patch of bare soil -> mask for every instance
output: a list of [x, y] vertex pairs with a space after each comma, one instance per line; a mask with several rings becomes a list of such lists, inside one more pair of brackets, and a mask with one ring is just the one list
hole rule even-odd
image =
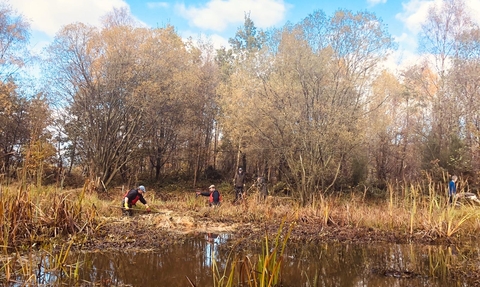
[[117, 217], [102, 218], [103, 222], [95, 235], [90, 241], [83, 245], [83, 248], [92, 249], [121, 249], [125, 248], [154, 249], [181, 242], [189, 236], [207, 233], [229, 233], [234, 234], [238, 228], [238, 223], [226, 221], [222, 222], [216, 222], [204, 217], [200, 217], [194, 212], [181, 212], [169, 210], [160, 210], [155, 213], [144, 213], [127, 216], [120, 215]]

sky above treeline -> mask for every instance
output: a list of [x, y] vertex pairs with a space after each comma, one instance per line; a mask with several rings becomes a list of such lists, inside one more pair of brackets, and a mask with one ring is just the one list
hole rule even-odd
[[[39, 51], [50, 43], [62, 26], [76, 22], [100, 26], [100, 17], [116, 8], [127, 7], [133, 16], [147, 27], [163, 27], [171, 24], [183, 38], [191, 37], [195, 39], [200, 36], [209, 38], [216, 47], [228, 46], [228, 39], [234, 36], [237, 29], [243, 25], [245, 15], [247, 12], [258, 28], [265, 29], [276, 27], [282, 27], [286, 22], [297, 23], [316, 10], [322, 10], [329, 16], [339, 9], [349, 10], [353, 12], [366, 11], [372, 12], [386, 24], [391, 35], [397, 43], [399, 48], [391, 57], [390, 61], [396, 65], [409, 64], [415, 61], [418, 55], [417, 48], [417, 36], [426, 17], [430, 7], [441, 0], [331, 0], [308, 1], [302, 0], [216, 0], [202, 1], [198, 0], [172, 1], [112, 0], [12, 0], [6, 2], [18, 13], [24, 16], [31, 25], [31, 45], [33, 50]], [[480, 0], [465, 0], [468, 9], [475, 20], [480, 24]]]

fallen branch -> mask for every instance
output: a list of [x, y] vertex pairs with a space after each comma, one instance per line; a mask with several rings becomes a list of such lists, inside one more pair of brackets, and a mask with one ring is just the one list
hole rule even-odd
[[[128, 209], [136, 212], [139, 211], [137, 212], [151, 213], [164, 214], [167, 212], [163, 212], [154, 210], [151, 210], [149, 211], [145, 209], [133, 208]], [[108, 206], [111, 208], [121, 209], [124, 210], [124, 208], [119, 206]]]

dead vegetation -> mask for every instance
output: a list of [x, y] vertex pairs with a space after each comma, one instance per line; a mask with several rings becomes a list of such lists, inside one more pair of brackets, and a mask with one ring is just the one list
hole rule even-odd
[[[360, 194], [342, 194], [326, 197], [320, 196], [304, 207], [292, 198], [270, 196], [263, 202], [253, 193], [241, 202], [233, 204], [234, 194], [224, 194], [221, 207], [209, 207], [207, 198], [195, 196], [194, 192], [180, 190], [165, 192], [151, 189], [145, 196], [154, 211], [150, 213], [145, 212], [142, 205], [136, 207], [138, 211], [131, 217], [123, 217], [119, 203], [124, 191], [115, 189], [109, 193], [100, 194], [90, 189], [87, 182], [83, 188], [65, 191], [49, 187], [42, 188], [15, 186], [1, 187], [1, 197], [0, 214], [2, 222], [0, 226], [3, 254], [4, 270], [13, 270], [17, 261], [11, 254], [40, 248], [52, 254], [63, 254], [62, 259], [72, 250], [84, 250], [88, 251], [126, 248], [130, 250], [154, 250], [183, 242], [190, 236], [208, 233], [227, 233], [232, 235], [235, 248], [241, 249], [256, 243], [261, 243], [265, 235], [274, 236], [283, 223], [295, 225], [289, 236], [289, 242], [295, 244], [329, 242], [377, 242], [435, 244], [461, 244], [476, 236], [480, 230], [480, 209], [474, 205], [448, 205], [445, 198], [431, 190], [426, 197], [424, 191], [413, 188], [400, 192], [389, 189], [390, 195], [382, 199], [371, 200]], [[58, 268], [64, 265], [59, 258]], [[3, 275], [7, 280], [12, 275]]]
[[39, 188], [18, 186], [2, 187], [2, 200], [0, 208], [2, 243], [8, 251], [21, 246], [25, 247], [75, 237], [82, 248], [133, 246], [140, 245], [151, 249], [167, 243], [168, 239], [201, 232], [219, 232], [236, 234], [238, 238], [255, 240], [267, 231], [275, 233], [282, 220], [297, 223], [290, 240], [307, 241], [363, 241], [425, 242], [432, 243], [454, 242], [461, 238], [474, 237], [480, 230], [480, 223], [476, 220], [480, 215], [480, 210], [475, 205], [449, 206], [445, 198], [429, 190], [429, 196], [424, 196], [426, 192], [413, 188], [401, 192], [390, 190], [390, 195], [384, 199], [368, 200], [361, 194], [341, 194], [334, 196], [314, 198], [309, 205], [303, 206], [293, 198], [270, 196], [263, 202], [253, 193], [239, 203], [233, 204], [233, 194], [224, 194], [222, 205], [216, 208], [210, 208], [205, 197], [196, 197], [195, 193], [181, 190], [166, 192], [151, 190], [145, 197], [153, 209], [153, 213], [146, 213], [142, 206], [137, 206], [138, 212], [132, 217], [123, 217], [119, 203], [124, 191], [114, 188], [110, 193], [100, 194], [90, 189], [88, 183], [81, 189], [63, 191], [50, 187]]

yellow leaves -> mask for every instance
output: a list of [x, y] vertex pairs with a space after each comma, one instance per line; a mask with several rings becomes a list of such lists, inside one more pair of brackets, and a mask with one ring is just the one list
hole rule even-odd
[[385, 124], [384, 128], [395, 120], [402, 106], [402, 100], [401, 96], [403, 91], [403, 88], [397, 78], [390, 73], [384, 70], [377, 79], [374, 80], [372, 84], [372, 93], [369, 106], [370, 110], [374, 112], [369, 115], [371, 119], [370, 124]]
[[56, 150], [54, 146], [50, 143], [49, 143], [44, 140], [38, 140], [32, 143], [31, 143], [27, 150], [24, 151], [24, 154], [27, 158], [25, 167], [29, 170], [34, 170], [41, 166], [47, 160], [51, 158], [56, 154]]
[[436, 73], [435, 73], [427, 66], [421, 69], [421, 76], [423, 84], [423, 88], [426, 93], [426, 95], [431, 97], [432, 96], [437, 94], [438, 88], [438, 83], [439, 79]]
[[385, 70], [383, 70], [379, 77], [373, 82], [373, 92], [375, 96], [379, 96], [380, 98], [384, 98], [391, 97], [396, 94], [400, 93], [402, 88], [398, 80], [394, 75], [390, 73]]
[[403, 80], [405, 88], [405, 95], [410, 102], [412, 107], [414, 103], [415, 104], [422, 105], [434, 102], [434, 101], [438, 100], [438, 95], [440, 83], [440, 79], [436, 73], [432, 71], [427, 63], [423, 63], [420, 65], [413, 66], [403, 72]]
[[0, 115], [7, 115], [9, 114], [13, 104], [12, 98], [11, 96], [14, 91], [16, 87], [13, 83], [0, 83]]
[[48, 166], [48, 162], [56, 153], [56, 148], [52, 144], [47, 142], [44, 140], [38, 140], [31, 143], [29, 147], [24, 150], [23, 155], [25, 159], [23, 169], [24, 176], [28, 175], [34, 177], [38, 186], [41, 186], [44, 172], [46, 166]]

